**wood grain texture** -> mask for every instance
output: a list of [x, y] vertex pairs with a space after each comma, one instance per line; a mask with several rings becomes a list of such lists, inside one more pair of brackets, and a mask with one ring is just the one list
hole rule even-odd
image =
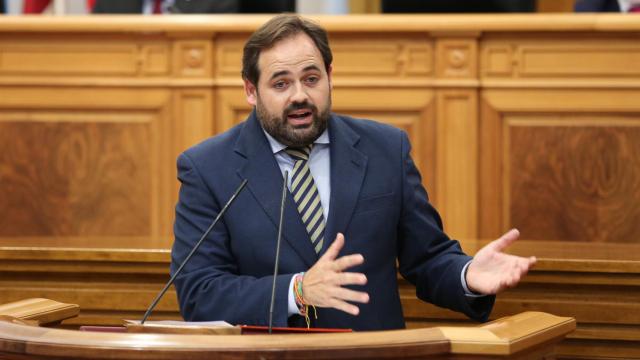
[[0, 177], [2, 181], [0, 188], [0, 208], [8, 210], [0, 220], [0, 236], [81, 236], [146, 235], [150, 233], [150, 167], [149, 163], [150, 141], [149, 127], [145, 124], [73, 123], [16, 121], [12, 122], [0, 122]]
[[510, 228], [517, 226], [528, 239], [609, 242], [636, 242], [638, 212], [634, 204], [639, 195], [637, 188], [640, 177], [634, 172], [637, 162], [640, 103], [629, 102], [639, 93], [634, 89], [525, 89], [517, 87], [510, 89], [487, 89], [482, 92], [480, 131], [480, 234], [484, 237], [496, 237]]
[[0, 356], [16, 356], [31, 359], [57, 359], [62, 355], [76, 359], [248, 359], [395, 359], [399, 357], [406, 359], [483, 359], [544, 360], [554, 353], [555, 346], [564, 336], [575, 329], [575, 320], [537, 312], [525, 312], [477, 327], [445, 327], [388, 331], [309, 334], [261, 335], [242, 336], [221, 334], [215, 336], [159, 333], [151, 334], [71, 331], [30, 326], [17, 323], [0, 321]]
[[43, 298], [28, 298], [23, 300], [0, 305], [0, 315], [7, 316], [14, 319], [27, 320], [33, 321], [39, 326], [46, 324], [55, 324], [69, 318], [77, 316], [81, 310], [77, 304], [66, 304]]
[[612, 126], [604, 117], [600, 126], [564, 126], [562, 122], [547, 126], [536, 126], [536, 122], [509, 127], [509, 146], [507, 150], [509, 165], [509, 225], [519, 228], [529, 239], [553, 239], [569, 241], [587, 240], [597, 242], [636, 242], [640, 227], [640, 209], [637, 205], [640, 192], [640, 126]]

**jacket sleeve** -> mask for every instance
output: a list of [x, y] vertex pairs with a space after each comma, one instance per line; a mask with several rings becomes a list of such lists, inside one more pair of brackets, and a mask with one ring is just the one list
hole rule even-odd
[[[220, 221], [212, 230], [175, 280], [175, 286], [182, 316], [188, 321], [204, 321], [223, 320], [233, 324], [267, 325], [268, 321], [273, 275], [258, 278], [239, 274], [238, 265], [231, 249], [232, 237], [227, 229], [226, 221], [232, 220], [223, 216]], [[175, 239], [171, 256], [171, 274], [173, 275], [207, 229], [231, 195], [235, 189], [223, 194], [216, 194], [206, 185], [193, 162], [186, 153], [177, 158], [178, 175], [181, 185], [174, 226]], [[274, 326], [287, 326], [288, 310], [288, 288], [293, 274], [278, 275], [273, 320]], [[241, 183], [239, 178], [235, 188]]]
[[402, 181], [402, 207], [398, 233], [398, 250], [399, 270], [402, 276], [416, 286], [416, 296], [422, 300], [462, 313], [477, 321], [486, 321], [490, 313], [496, 296], [487, 296], [476, 298], [466, 296], [461, 281], [461, 273], [465, 265], [472, 258], [464, 253], [457, 241], [449, 239], [444, 232], [440, 216], [429, 202], [427, 193], [422, 185], [421, 177], [410, 155], [410, 144], [406, 134], [401, 132]]

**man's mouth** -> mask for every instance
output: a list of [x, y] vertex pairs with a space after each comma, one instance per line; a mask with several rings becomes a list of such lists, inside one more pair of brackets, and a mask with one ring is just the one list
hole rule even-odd
[[313, 112], [309, 109], [300, 109], [298, 110], [292, 111], [287, 114], [287, 118], [289, 123], [294, 126], [308, 125], [312, 122], [312, 118]]

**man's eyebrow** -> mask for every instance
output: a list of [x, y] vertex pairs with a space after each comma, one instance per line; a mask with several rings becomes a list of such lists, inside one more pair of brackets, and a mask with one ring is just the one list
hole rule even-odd
[[[270, 81], [278, 77], [285, 75], [291, 74], [291, 72], [287, 70], [282, 70], [272, 74], [270, 77]], [[305, 72], [313, 70], [317, 71], [321, 71], [321, 70], [317, 65], [313, 64], [308, 66], [303, 69], [303, 72]]]
[[304, 68], [303, 71], [308, 71], [312, 70], [321, 71], [321, 70], [317, 65], [313, 64], [311, 65], [310, 65]]
[[274, 80], [273, 79], [283, 75], [291, 74], [289, 73], [291, 72], [287, 70], [284, 70], [276, 72], [271, 75], [270, 80]]

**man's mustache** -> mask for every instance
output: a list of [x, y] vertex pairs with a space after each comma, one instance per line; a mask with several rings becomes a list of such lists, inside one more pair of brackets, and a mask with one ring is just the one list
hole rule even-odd
[[317, 108], [315, 105], [308, 103], [310, 102], [304, 101], [306, 102], [297, 103], [293, 103], [286, 107], [284, 111], [285, 117], [291, 112], [298, 110], [307, 108], [311, 110], [313, 114], [317, 113]]

